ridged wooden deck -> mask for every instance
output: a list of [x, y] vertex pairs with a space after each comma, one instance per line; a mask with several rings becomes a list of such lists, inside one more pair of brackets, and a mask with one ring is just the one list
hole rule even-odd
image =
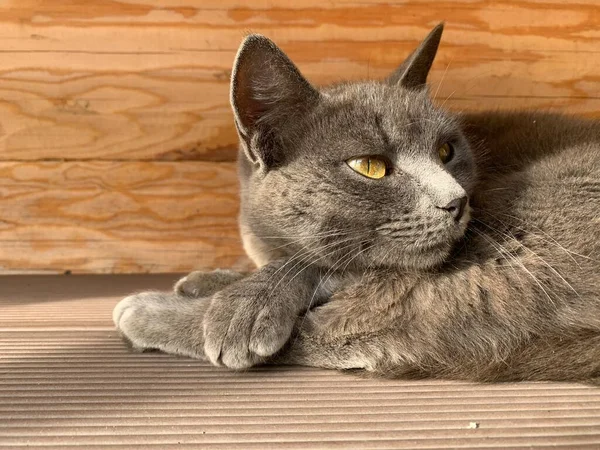
[[533, 383], [486, 385], [453, 382], [368, 380], [324, 370], [291, 367], [258, 369], [238, 374], [193, 360], [154, 353], [130, 354], [112, 328], [111, 309], [124, 294], [141, 289], [170, 287], [176, 275], [128, 276], [13, 276], [0, 278], [0, 448], [119, 448], [284, 449], [517, 448], [600, 448], [600, 389], [580, 385]]

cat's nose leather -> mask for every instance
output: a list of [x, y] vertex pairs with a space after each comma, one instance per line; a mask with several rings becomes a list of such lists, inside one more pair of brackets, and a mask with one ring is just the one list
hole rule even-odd
[[459, 198], [454, 199], [444, 206], [439, 208], [450, 213], [455, 221], [459, 221], [462, 217], [466, 206], [468, 202], [468, 196], [464, 196]]

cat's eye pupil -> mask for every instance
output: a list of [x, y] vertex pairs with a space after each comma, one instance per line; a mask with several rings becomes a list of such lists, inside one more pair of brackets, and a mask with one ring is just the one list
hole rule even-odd
[[438, 152], [440, 160], [445, 164], [449, 162], [453, 157], [454, 153], [454, 150], [451, 144], [447, 143], [445, 143], [439, 148]]
[[346, 163], [353, 171], [368, 178], [375, 179], [380, 179], [389, 174], [390, 172], [388, 165], [385, 160], [380, 157], [374, 156], [364, 156], [347, 159]]

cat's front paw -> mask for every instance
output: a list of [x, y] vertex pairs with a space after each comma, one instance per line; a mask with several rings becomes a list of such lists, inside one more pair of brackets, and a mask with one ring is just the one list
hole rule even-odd
[[169, 293], [151, 291], [130, 295], [119, 302], [113, 310], [113, 320], [118, 331], [133, 349], [140, 351], [147, 350], [161, 350], [165, 352], [199, 358], [203, 358], [202, 321], [205, 310], [209, 303], [207, 299], [197, 300], [193, 302]]
[[155, 303], [160, 300], [161, 293], [157, 292], [143, 292], [145, 293], [134, 294], [127, 297], [120, 301], [113, 310], [113, 321], [117, 329], [125, 340], [131, 345], [133, 349], [141, 351], [147, 349], [152, 349], [156, 348], [151, 342], [147, 332], [152, 326], [152, 315], [150, 311]]
[[270, 299], [265, 291], [253, 293], [251, 289], [244, 289], [243, 281], [236, 289], [223, 291], [214, 295], [204, 321], [205, 354], [213, 364], [226, 366], [233, 369], [244, 369], [261, 363], [279, 351], [290, 338], [297, 314], [290, 310], [285, 299]]
[[234, 282], [243, 278], [245, 274], [229, 270], [217, 269], [211, 272], [194, 271], [177, 281], [174, 287], [175, 293], [184, 297], [195, 298], [208, 297], [223, 289]]

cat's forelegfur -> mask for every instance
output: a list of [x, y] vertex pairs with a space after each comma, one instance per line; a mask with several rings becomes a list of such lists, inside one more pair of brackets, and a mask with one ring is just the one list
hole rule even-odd
[[[442, 33], [439, 26], [386, 82], [346, 83], [318, 91], [307, 83], [285, 55], [266, 38], [252, 36], [242, 45], [233, 73], [232, 101], [241, 142], [240, 169], [242, 207], [240, 224], [246, 250], [260, 268], [244, 279], [234, 276], [195, 300], [188, 298], [201, 277], [180, 284], [176, 293], [133, 295], [119, 304], [114, 315], [118, 328], [137, 348], [151, 347], [210, 360], [236, 369], [266, 362], [300, 364], [339, 369], [360, 369], [386, 376], [439, 377], [484, 381], [509, 380], [593, 380], [600, 377], [600, 128], [599, 122], [540, 112], [491, 112], [457, 115], [440, 110], [430, 102], [424, 83]], [[382, 153], [393, 162], [395, 171], [384, 180], [365, 180], [342, 164], [348, 157]], [[470, 198], [470, 221], [454, 222], [443, 212], [443, 204], [466, 193]], [[430, 155], [444, 139], [455, 146], [455, 159], [444, 167]]]

